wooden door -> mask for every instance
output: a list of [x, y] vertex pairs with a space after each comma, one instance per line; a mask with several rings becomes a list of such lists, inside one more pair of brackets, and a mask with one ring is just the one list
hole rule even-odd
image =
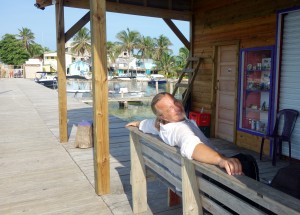
[[237, 81], [236, 83], [237, 75], [237, 67], [238, 45], [225, 45], [223, 46], [218, 46], [218, 50], [217, 75], [217, 80], [216, 111], [216, 116], [215, 133], [216, 137], [233, 142], [235, 141], [235, 136], [236, 114], [236, 93]]

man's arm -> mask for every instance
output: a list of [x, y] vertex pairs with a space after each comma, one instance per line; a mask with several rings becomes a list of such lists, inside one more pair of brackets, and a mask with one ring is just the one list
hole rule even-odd
[[145, 133], [149, 133], [152, 134], [157, 135], [159, 134], [159, 130], [155, 127], [156, 120], [154, 119], [145, 119], [141, 121], [137, 121], [129, 122], [126, 126], [126, 127], [131, 126], [138, 127], [139, 129], [140, 130]]
[[195, 148], [192, 155], [192, 158], [197, 161], [210, 164], [217, 165], [222, 168], [225, 168], [226, 172], [230, 175], [241, 175], [242, 173], [242, 168], [241, 164], [239, 160], [235, 158], [227, 158], [221, 155], [217, 152], [204, 144], [198, 144]]
[[131, 121], [133, 122], [128, 122], [130, 123], [126, 124], [126, 127], [131, 126], [135, 127], [139, 127], [140, 123], [140, 121]]

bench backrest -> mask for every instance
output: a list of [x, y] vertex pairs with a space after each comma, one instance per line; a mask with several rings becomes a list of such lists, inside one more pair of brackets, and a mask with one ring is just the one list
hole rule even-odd
[[234, 212], [240, 214], [300, 214], [300, 200], [274, 189], [267, 185], [244, 176], [231, 176], [227, 174], [222, 170], [215, 166], [185, 159], [180, 154], [179, 150], [175, 147], [171, 147], [164, 143], [156, 136], [143, 133], [136, 128], [129, 128], [130, 132], [131, 154], [131, 179], [133, 195], [133, 208], [135, 213], [139, 213], [147, 210], [146, 170], [146, 167], [159, 176], [165, 182], [176, 190], [182, 190], [182, 202], [184, 214], [202, 214], [202, 208], [204, 208], [213, 214], [231, 214]]

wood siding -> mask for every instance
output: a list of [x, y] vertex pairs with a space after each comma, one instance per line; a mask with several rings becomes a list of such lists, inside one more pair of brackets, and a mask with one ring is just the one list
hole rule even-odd
[[[194, 83], [192, 94], [192, 110], [200, 110], [203, 106], [205, 111], [212, 113], [212, 119], [216, 119], [215, 112], [215, 104], [216, 92], [215, 87], [216, 72], [214, 63], [217, 63], [217, 55], [215, 47], [219, 44], [239, 42], [241, 48], [247, 48], [254, 47], [275, 45], [276, 29], [276, 11], [289, 8], [300, 5], [300, 1], [273, 1], [269, 0], [253, 1], [216, 1], [204, 0], [202, 1], [195, 1], [193, 29], [194, 29], [192, 37], [193, 50], [194, 56], [203, 57], [206, 59], [201, 66]], [[259, 151], [260, 141], [259, 137], [238, 131], [236, 134], [236, 141], [238, 145], [255, 151]], [[265, 147], [265, 152], [268, 152], [268, 147]], [[238, 112], [235, 109], [235, 114]], [[211, 135], [214, 136], [214, 131]]]

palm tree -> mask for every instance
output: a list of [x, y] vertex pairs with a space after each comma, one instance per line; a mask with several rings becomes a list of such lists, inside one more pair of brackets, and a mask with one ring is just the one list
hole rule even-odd
[[32, 45], [34, 42], [35, 37], [33, 33], [30, 29], [26, 28], [21, 27], [23, 28], [21, 29], [17, 29], [19, 30], [19, 34], [16, 36], [19, 37], [22, 42], [23, 45], [26, 50], [29, 51], [29, 47], [31, 43]]
[[129, 56], [130, 57], [133, 52], [134, 49], [138, 48], [138, 44], [137, 46], [140, 37], [140, 33], [136, 31], [130, 31], [128, 27], [126, 32], [125, 30], [124, 30], [118, 33], [117, 32], [116, 38], [120, 41], [116, 43], [121, 46], [121, 50], [124, 51], [128, 52]]
[[91, 51], [91, 39], [90, 32], [86, 27], [82, 27], [84, 28], [80, 29], [74, 37], [73, 40], [72, 44], [71, 42], [72, 48], [71, 47], [72, 52], [79, 54], [77, 55], [79, 56], [84, 56], [84, 54], [89, 53], [90, 55]]
[[152, 58], [154, 50], [154, 40], [149, 36], [146, 37], [142, 36], [138, 39], [138, 43], [137, 45], [138, 51], [137, 55], [143, 60], [147, 58]]
[[155, 51], [154, 58], [157, 62], [162, 56], [164, 52], [165, 53], [172, 54], [172, 50], [168, 47], [172, 45], [172, 44], [168, 37], [164, 36], [165, 35], [160, 35], [159, 37], [154, 39], [155, 43]]
[[178, 70], [182, 70], [185, 66], [187, 64], [187, 60], [189, 56], [189, 50], [185, 47], [183, 47], [179, 49], [179, 54], [180, 55], [176, 56], [176, 65], [178, 69]]
[[108, 65], [108, 67], [112, 67], [113, 64], [115, 64], [116, 60], [120, 54], [121, 52], [121, 47], [116, 43], [112, 43], [114, 42], [107, 41], [107, 45], [106, 43], [107, 49]]
[[175, 68], [176, 66], [175, 61], [175, 57], [170, 54], [166, 52], [163, 52], [159, 61], [156, 61], [156, 64], [159, 70], [164, 72], [165, 76], [168, 77], [176, 75]]
[[45, 49], [39, 44], [34, 43], [30, 45], [28, 51], [31, 57], [42, 57], [45, 50]]

